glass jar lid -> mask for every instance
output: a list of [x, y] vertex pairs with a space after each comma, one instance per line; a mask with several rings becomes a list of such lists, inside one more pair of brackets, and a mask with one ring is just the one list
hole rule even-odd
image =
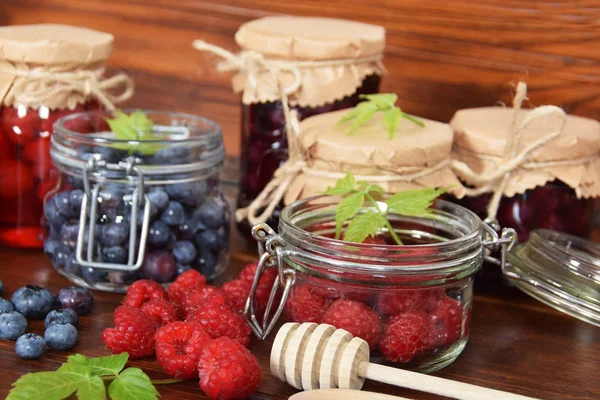
[[597, 326], [600, 326], [600, 245], [585, 239], [563, 233], [543, 229], [533, 231], [528, 241], [518, 246], [508, 254], [508, 262], [503, 272], [517, 287], [529, 295], [560, 311]]

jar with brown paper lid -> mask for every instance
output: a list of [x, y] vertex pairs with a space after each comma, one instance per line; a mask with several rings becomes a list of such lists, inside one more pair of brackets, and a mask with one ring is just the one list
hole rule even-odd
[[[489, 107], [459, 110], [450, 122], [455, 132], [455, 140], [452, 155], [452, 168], [466, 186], [465, 197], [459, 196], [457, 201], [483, 218], [497, 222], [500, 226], [514, 228], [521, 242], [526, 242], [534, 229], [548, 229], [588, 238], [592, 225], [592, 198], [600, 196], [600, 125], [597, 121], [567, 114], [558, 107], [544, 106], [531, 110], [521, 109], [521, 103], [525, 95], [526, 85], [519, 83], [514, 108], [498, 107]], [[480, 278], [482, 282], [493, 284], [505, 282], [497, 265], [484, 265]]]
[[0, 62], [0, 242], [11, 246], [37, 248], [43, 245], [42, 213], [44, 197], [58, 185], [59, 174], [52, 166], [49, 151], [54, 122], [61, 117], [72, 113], [103, 108], [114, 109], [114, 105], [131, 97], [134, 88], [131, 79], [122, 73], [108, 78], [104, 76], [104, 65], [112, 50], [113, 38], [111, 34], [79, 27], [51, 24], [0, 27], [0, 44], [2, 51]]
[[[285, 127], [286, 123], [281, 100], [284, 96], [291, 108], [297, 111], [300, 120], [314, 115], [354, 107], [359, 101], [359, 95], [378, 93], [380, 78], [385, 72], [382, 62], [382, 55], [385, 45], [385, 31], [383, 27], [353, 21], [325, 18], [285, 16], [274, 16], [251, 21], [242, 25], [234, 37], [242, 51], [237, 55], [201, 41], [194, 41], [194, 47], [200, 50], [213, 52], [226, 60], [219, 65], [219, 70], [234, 70], [233, 87], [236, 92], [242, 93], [242, 135], [241, 180], [238, 207], [247, 207], [261, 192], [273, 176], [274, 172], [288, 159], [288, 139]], [[246, 235], [250, 235], [250, 225], [245, 221], [240, 221], [239, 230]], [[279, 206], [275, 211], [276, 216], [279, 212]]]

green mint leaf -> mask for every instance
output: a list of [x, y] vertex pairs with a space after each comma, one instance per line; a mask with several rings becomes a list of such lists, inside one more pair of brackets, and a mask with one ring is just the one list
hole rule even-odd
[[154, 124], [152, 120], [150, 120], [144, 112], [140, 110], [135, 110], [129, 117], [130, 123], [133, 127], [138, 133], [138, 137], [148, 133], [152, 132]]
[[352, 172], [348, 172], [345, 177], [339, 179], [334, 187], [328, 187], [324, 194], [335, 196], [341, 196], [354, 191], [355, 187], [355, 179]]
[[363, 102], [358, 104], [355, 108], [357, 114], [354, 119], [349, 131], [349, 135], [350, 134], [354, 133], [361, 125], [365, 123], [373, 117], [378, 110], [378, 108], [376, 104], [369, 102]]
[[402, 117], [402, 112], [398, 107], [394, 107], [385, 111], [382, 118], [382, 122], [386, 128], [388, 132], [388, 138], [393, 139], [396, 131], [398, 127], [400, 121]]
[[360, 98], [366, 99], [376, 104], [379, 108], [384, 109], [388, 109], [393, 108], [397, 100], [397, 95], [392, 93], [384, 93], [382, 94], [378, 94], [360, 95]]
[[112, 119], [108, 118], [106, 120], [111, 130], [117, 139], [122, 140], [138, 140], [138, 132], [130, 122], [129, 116], [124, 113], [117, 110], [116, 117]]
[[367, 193], [385, 193], [384, 189], [380, 186], [376, 184], [369, 184], [368, 182], [364, 181], [358, 181], [357, 184], [360, 189]]
[[77, 398], [80, 400], [106, 400], [106, 390], [104, 382], [99, 376], [91, 376], [88, 380], [82, 383], [79, 387], [77, 391]]
[[109, 396], [113, 399], [126, 400], [153, 400], [158, 399], [159, 394], [153, 385], [149, 377], [139, 368], [127, 368], [111, 383], [108, 389]]
[[338, 238], [340, 237], [341, 229], [343, 226], [345, 221], [355, 216], [362, 206], [364, 202], [364, 192], [356, 192], [348, 195], [340, 201], [339, 205], [336, 209], [336, 230], [335, 237]]
[[449, 188], [434, 189], [430, 188], [423, 188], [425, 189], [410, 190], [394, 194], [394, 195], [385, 201], [388, 207], [388, 212], [392, 211], [401, 215], [408, 216], [424, 216], [431, 215], [430, 208], [436, 198], [447, 191]]
[[12, 384], [13, 387], [5, 400], [36, 400], [40, 399], [49, 400], [59, 400], [67, 398], [72, 394], [84, 383], [89, 379], [89, 376], [56, 371], [48, 372], [29, 373], [22, 376]]
[[349, 242], [358, 243], [362, 243], [369, 236], [375, 236], [379, 230], [386, 225], [386, 219], [383, 215], [371, 210], [369, 210], [364, 213], [357, 216], [350, 222], [344, 233], [344, 240]]
[[129, 356], [128, 353], [125, 352], [120, 354], [102, 357], [89, 358], [80, 354], [72, 355], [68, 357], [68, 363], [83, 366], [90, 368], [92, 375], [104, 376], [109, 375], [116, 375], [124, 368]]

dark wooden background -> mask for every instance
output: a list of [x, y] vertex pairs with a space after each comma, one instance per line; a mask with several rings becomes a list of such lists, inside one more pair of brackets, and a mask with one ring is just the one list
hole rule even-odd
[[455, 110], [467, 107], [491, 105], [500, 100], [509, 102], [513, 83], [522, 78], [530, 85], [530, 97], [534, 105], [555, 104], [574, 114], [600, 119], [600, 0], [374, 0], [225, 0], [213, 1], [191, 0], [0, 0], [0, 25], [51, 22], [78, 25], [110, 32], [115, 36], [115, 50], [109, 64], [132, 74], [137, 83], [137, 92], [130, 105], [193, 112], [214, 119], [223, 126], [229, 155], [239, 154], [239, 113], [238, 98], [231, 90], [228, 76], [213, 71], [215, 58], [195, 52], [190, 45], [193, 39], [200, 38], [230, 49], [237, 49], [232, 37], [240, 24], [252, 19], [275, 14], [315, 15], [353, 19], [385, 26], [387, 30], [387, 47], [385, 63], [391, 74], [384, 79], [383, 91], [399, 93], [401, 107], [407, 112], [447, 122]]

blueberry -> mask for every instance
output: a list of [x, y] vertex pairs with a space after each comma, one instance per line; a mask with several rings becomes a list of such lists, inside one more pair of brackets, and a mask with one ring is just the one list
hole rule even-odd
[[68, 186], [75, 188], [82, 189], [84, 188], [83, 180], [82, 178], [75, 176], [67, 175], [65, 180]]
[[0, 339], [15, 340], [19, 337], [24, 334], [27, 328], [27, 321], [25, 317], [21, 314], [15, 311], [9, 312], [0, 314]]
[[173, 165], [176, 164], [181, 164], [185, 163], [189, 161], [190, 155], [189, 151], [186, 147], [182, 146], [171, 146], [158, 150], [155, 154], [151, 162], [156, 165], [163, 164]]
[[92, 284], [95, 283], [106, 282], [108, 279], [108, 272], [105, 270], [95, 268], [87, 267], [81, 267], [81, 275], [84, 280]]
[[169, 202], [169, 197], [167, 193], [161, 189], [156, 189], [149, 192], [147, 196], [151, 203], [153, 208], [158, 211], [162, 211], [168, 206]]
[[179, 275], [191, 269], [191, 266], [189, 265], [177, 264], [177, 275]]
[[84, 193], [83, 191], [79, 189], [75, 189], [70, 192], [69, 197], [69, 201], [72, 207], [76, 207], [80, 209], [82, 202]]
[[102, 225], [100, 235], [101, 240], [105, 245], [110, 246], [116, 246], [124, 244], [127, 240], [129, 235], [129, 225], [124, 222], [120, 223], [110, 223]]
[[44, 253], [50, 258], [52, 258], [54, 254], [56, 249], [60, 246], [60, 242], [57, 240], [49, 238], [47, 238], [44, 242]]
[[148, 233], [148, 242], [152, 245], [156, 247], [162, 247], [168, 244], [170, 239], [171, 231], [169, 227], [165, 223], [161, 221], [155, 221], [151, 226]]
[[2, 281], [0, 281], [0, 297], [3, 294], [4, 290], [4, 286]]
[[60, 290], [57, 296], [58, 303], [63, 307], [72, 309], [79, 315], [87, 314], [91, 310], [93, 303], [93, 294], [86, 288], [74, 286], [69, 286]]
[[225, 224], [225, 216], [223, 207], [219, 204], [213, 199], [207, 199], [198, 209], [194, 214], [207, 228], [213, 229], [217, 229]]
[[80, 276], [82, 272], [82, 270], [81, 266], [77, 261], [75, 255], [71, 255], [67, 258], [65, 266], [64, 264], [64, 270], [68, 273], [78, 276]]
[[20, 358], [27, 359], [36, 359], [40, 357], [45, 353], [46, 345], [45, 339], [36, 334], [28, 333], [23, 335], [18, 338], [15, 344], [15, 351]]
[[58, 225], [59, 229], [66, 222], [66, 218], [60, 214], [57, 206], [55, 196], [47, 201], [44, 205], [44, 215], [46, 219], [50, 225]]
[[75, 224], [66, 224], [62, 226], [60, 233], [60, 237], [63, 242], [77, 243], [76, 242], [78, 238], [79, 230], [79, 224], [77, 223]]
[[106, 247], [102, 249], [102, 261], [108, 263], [118, 264], [122, 264], [127, 262], [128, 254], [123, 247], [119, 246], [112, 246], [110, 247]]
[[146, 254], [143, 266], [142, 267], [142, 277], [161, 283], [169, 282], [173, 280], [177, 273], [177, 268], [175, 260], [172, 254], [168, 251], [162, 250], [151, 251]]
[[44, 334], [44, 338], [48, 346], [53, 349], [61, 351], [71, 349], [76, 343], [78, 335], [77, 329], [72, 325], [68, 323], [64, 324], [58, 323], [49, 325]]
[[218, 244], [219, 249], [227, 249], [229, 246], [229, 236], [227, 230], [223, 227], [216, 231]]
[[56, 323], [68, 323], [72, 325], [77, 328], [79, 325], [79, 321], [77, 313], [73, 310], [68, 308], [62, 308], [57, 310], [53, 310], [46, 316], [45, 321], [45, 327], [48, 328], [51, 324]]
[[215, 251], [220, 250], [218, 237], [216, 231], [210, 230], [206, 230], [197, 233], [194, 238], [195, 242], [199, 248], [204, 249], [209, 249]]
[[207, 249], [202, 249], [200, 253], [200, 272], [210, 278], [214, 274], [218, 264], [218, 256], [211, 251]]
[[52, 262], [55, 267], [60, 268], [65, 268], [70, 257], [71, 257], [72, 253], [69, 247], [60, 243], [55, 249], [52, 256]]
[[185, 219], [182, 224], [181, 223], [177, 229], [178, 236], [183, 239], [191, 239], [198, 230], [198, 225], [194, 219]]
[[115, 284], [119, 285], [130, 284], [139, 279], [140, 279], [140, 273], [137, 271], [128, 272], [120, 271], [115, 272], [109, 272], [108, 277], [109, 282]]
[[121, 159], [121, 155], [119, 151], [115, 149], [108, 147], [99, 146], [95, 146], [92, 150], [93, 153], [99, 156], [99, 158], [107, 162], [112, 163], [116, 163]]
[[161, 221], [170, 226], [179, 226], [184, 221], [185, 215], [183, 207], [180, 202], [170, 201], [166, 209], [161, 216]]
[[195, 246], [189, 241], [184, 240], [176, 242], [172, 250], [174, 256], [178, 263], [183, 264], [188, 264], [192, 262], [196, 258], [197, 252]]
[[69, 200], [70, 192], [66, 191], [57, 194], [53, 197], [56, 207], [59, 213], [63, 216], [67, 218], [73, 218], [78, 216], [79, 214], [80, 205], [74, 207]]
[[36, 319], [43, 319], [50, 310], [54, 307], [55, 299], [51, 292], [46, 289], [36, 286], [28, 285], [18, 289], [14, 293], [11, 300], [16, 310], [17, 311], [27, 318]]
[[0, 313], [5, 313], [14, 311], [14, 308], [11, 302], [3, 298], [0, 298]]
[[[171, 200], [176, 200], [189, 207], [195, 207], [201, 202], [209, 190], [208, 184], [204, 181], [197, 181], [193, 182], [190, 182], [167, 185], [165, 189]], [[188, 176], [182, 176], [183, 179], [188, 178]], [[173, 176], [174, 179], [179, 177]]]

